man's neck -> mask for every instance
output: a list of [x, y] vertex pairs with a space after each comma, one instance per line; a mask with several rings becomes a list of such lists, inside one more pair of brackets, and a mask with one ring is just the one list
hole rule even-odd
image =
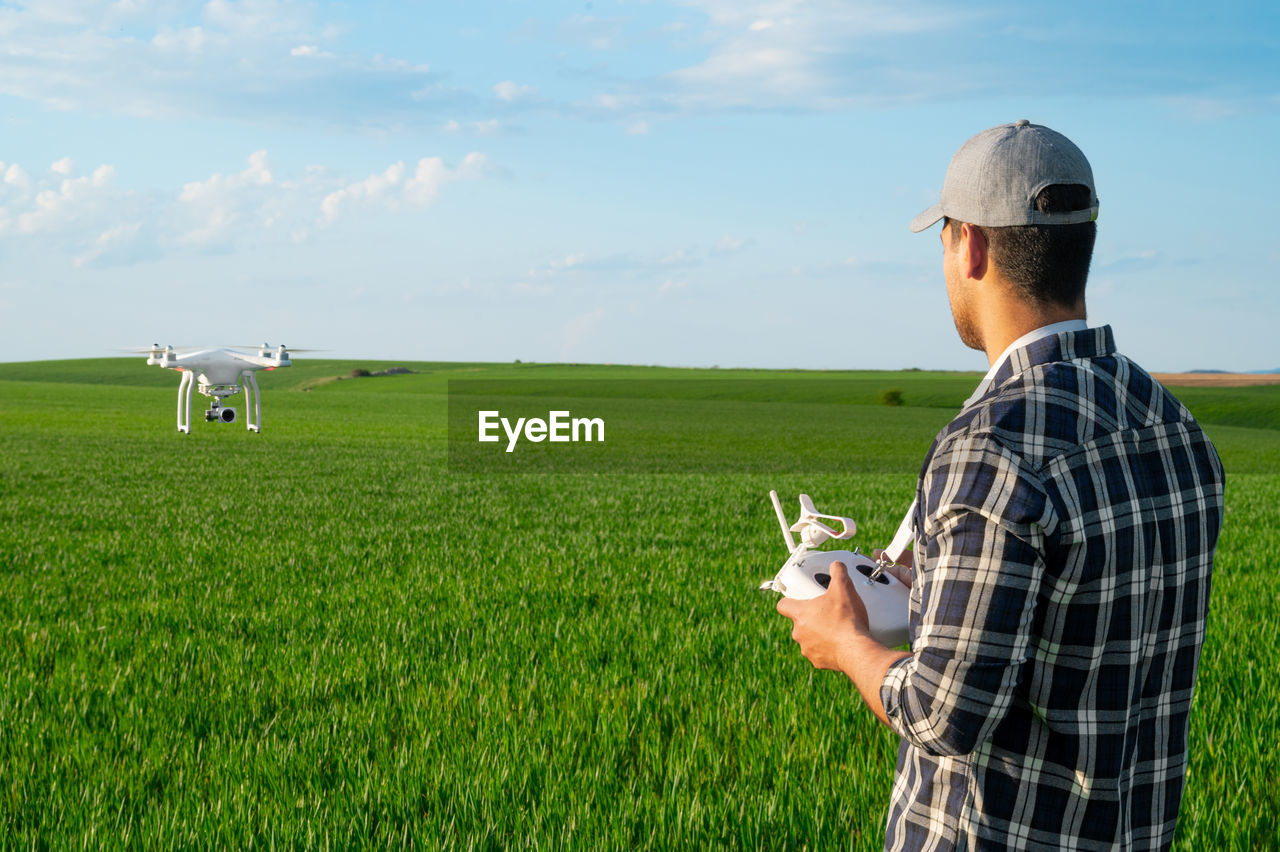
[[1083, 302], [1075, 306], [1031, 306], [1018, 300], [1005, 300], [987, 315], [988, 321], [984, 329], [983, 342], [989, 366], [994, 365], [1010, 344], [1036, 329], [1059, 322], [1086, 319], [1086, 311]]

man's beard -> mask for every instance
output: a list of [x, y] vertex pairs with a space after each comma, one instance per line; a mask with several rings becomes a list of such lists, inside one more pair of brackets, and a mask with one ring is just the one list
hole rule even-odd
[[958, 305], [952, 304], [953, 321], [958, 334], [963, 344], [969, 348], [980, 351], [986, 351], [980, 331], [972, 320], [972, 313], [967, 305]]

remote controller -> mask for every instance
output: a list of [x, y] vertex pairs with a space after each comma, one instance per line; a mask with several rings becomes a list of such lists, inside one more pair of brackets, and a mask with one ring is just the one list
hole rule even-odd
[[[770, 589], [793, 599], [810, 599], [824, 594], [831, 581], [832, 563], [843, 562], [867, 611], [871, 636], [887, 646], [893, 647], [908, 643], [908, 589], [879, 563], [858, 551], [818, 551], [814, 549], [829, 539], [851, 539], [856, 532], [855, 521], [843, 517], [818, 513], [808, 495], [800, 494], [801, 514], [796, 524], [788, 524], [776, 491], [771, 491], [770, 495], [790, 553], [789, 557], [774, 578], [761, 584], [760, 589]], [[843, 528], [838, 532], [820, 519], [840, 521]], [[792, 533], [800, 533], [800, 544], [796, 543]]]

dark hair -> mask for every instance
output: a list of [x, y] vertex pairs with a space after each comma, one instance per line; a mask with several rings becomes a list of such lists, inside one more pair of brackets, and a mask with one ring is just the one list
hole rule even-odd
[[[1034, 303], [1075, 306], [1083, 297], [1096, 236], [1096, 224], [1091, 221], [1077, 224], [982, 227], [993, 262], [1024, 298]], [[1088, 186], [1075, 184], [1045, 186], [1036, 197], [1036, 207], [1039, 212], [1060, 213], [1089, 209], [1093, 197]], [[953, 245], [959, 238], [959, 221], [947, 219], [952, 224], [951, 239]]]

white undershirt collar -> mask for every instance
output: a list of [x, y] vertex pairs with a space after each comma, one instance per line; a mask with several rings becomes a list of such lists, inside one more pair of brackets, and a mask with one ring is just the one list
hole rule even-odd
[[1062, 333], [1088, 330], [1087, 321], [1080, 319], [1074, 319], [1050, 324], [1033, 330], [1010, 343], [992, 365], [972, 395], [962, 404], [962, 410], [983, 397], [990, 388], [996, 374], [1014, 351], [1043, 338]]

